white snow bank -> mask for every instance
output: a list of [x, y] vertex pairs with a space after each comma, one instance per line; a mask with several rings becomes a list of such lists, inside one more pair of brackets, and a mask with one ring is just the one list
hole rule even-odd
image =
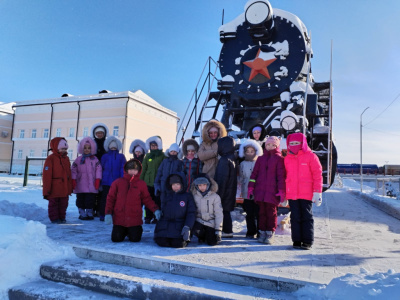
[[347, 299], [380, 299], [384, 300], [399, 299], [400, 291], [400, 273], [395, 273], [395, 271], [390, 269], [385, 273], [379, 272], [375, 273], [371, 273], [362, 268], [359, 274], [348, 274], [334, 279], [326, 286], [319, 288], [312, 286], [308, 286], [301, 289], [295, 293], [298, 299], [328, 299], [332, 300]]
[[38, 222], [30, 221], [16, 217], [0, 215], [0, 299], [8, 299], [7, 290], [12, 287], [23, 283], [39, 279], [39, 267], [44, 262], [69, 257], [75, 256], [71, 247], [61, 246], [51, 240], [46, 233], [46, 226]]

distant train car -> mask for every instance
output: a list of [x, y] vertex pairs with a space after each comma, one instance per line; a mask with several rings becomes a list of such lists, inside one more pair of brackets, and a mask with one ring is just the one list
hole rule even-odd
[[[337, 171], [338, 173], [349, 174], [360, 174], [360, 164], [337, 164]], [[375, 164], [363, 164], [362, 167], [363, 174], [378, 174], [379, 172], [379, 167]]]

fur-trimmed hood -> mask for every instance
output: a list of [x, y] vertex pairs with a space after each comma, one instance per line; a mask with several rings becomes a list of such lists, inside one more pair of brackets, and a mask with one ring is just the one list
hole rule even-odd
[[256, 151], [256, 156], [260, 156], [263, 155], [263, 151], [262, 148], [258, 142], [252, 139], [247, 139], [240, 145], [239, 152], [239, 157], [244, 158], [245, 148], [249, 146], [253, 147]]
[[158, 146], [158, 150], [162, 150], [163, 149], [162, 140], [160, 136], [151, 136], [153, 137], [149, 137], [146, 141], [146, 146], [148, 150], [152, 149], [150, 147], [150, 143], [154, 141], [155, 142], [156, 142]]
[[87, 142], [88, 143], [91, 145], [91, 155], [95, 155], [97, 152], [97, 145], [95, 141], [90, 137], [85, 137], [79, 142], [78, 147], [78, 154], [83, 154], [84, 146]]
[[134, 150], [137, 146], [139, 146], [143, 149], [144, 153], [142, 154], [146, 154], [147, 153], [149, 149], [147, 147], [145, 142], [139, 139], [135, 139], [131, 144], [129, 149], [129, 153], [133, 154]]
[[266, 130], [263, 124], [259, 123], [251, 127], [248, 132], [247, 135], [250, 139], [255, 140], [253, 134], [253, 129], [256, 127], [261, 127], [261, 132], [260, 139], [258, 140], [262, 141], [266, 138], [267, 134]]
[[115, 141], [116, 142], [118, 151], [121, 151], [122, 147], [122, 143], [118, 138], [114, 136], [111, 136], [107, 138], [106, 139], [104, 143], [104, 147], [106, 151], [109, 151], [109, 146], [112, 141]]
[[177, 156], [180, 161], [183, 157], [183, 153], [182, 150], [177, 143], [173, 143], [164, 153], [166, 157], [170, 157], [169, 153], [171, 146], [176, 152], [177, 150], [178, 154]]
[[215, 127], [219, 129], [219, 138], [227, 136], [227, 132], [225, 126], [220, 122], [216, 120], [212, 119], [204, 125], [202, 132], [202, 138], [203, 142], [208, 143], [206, 144], [211, 144], [212, 142], [208, 134], [208, 131], [213, 127]]
[[201, 177], [205, 177], [209, 181], [211, 186], [210, 187], [209, 192], [217, 193], [218, 191], [218, 185], [216, 181], [212, 178], [210, 178], [207, 174], [203, 173], [201, 174], [199, 174], [191, 185], [190, 190], [192, 194], [195, 194], [198, 190], [196, 189], [195, 182], [197, 178]]
[[98, 127], [100, 127], [98, 126], [104, 127], [105, 131], [105, 136], [106, 138], [109, 134], [109, 131], [107, 126], [103, 123], [95, 123], [92, 127], [90, 131], [91, 137], [94, 138], [95, 138], [94, 130]]
[[196, 140], [192, 139], [188, 139], [186, 140], [185, 140], [182, 146], [182, 151], [184, 156], [186, 157], [188, 153], [187, 151], [187, 147], [190, 145], [194, 146], [196, 152], [195, 157], [197, 157], [197, 153], [199, 149], [199, 145]]

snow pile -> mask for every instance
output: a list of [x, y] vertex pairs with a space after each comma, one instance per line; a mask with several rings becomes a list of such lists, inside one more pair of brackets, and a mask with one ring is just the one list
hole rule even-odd
[[390, 269], [385, 273], [380, 272], [376, 273], [371, 273], [362, 268], [359, 274], [349, 274], [333, 279], [326, 287], [320, 288], [309, 286], [301, 289], [295, 293], [298, 299], [329, 299], [333, 300], [346, 299], [380, 299], [384, 300], [399, 299], [400, 291], [400, 273], [395, 273], [395, 271]]
[[[39, 267], [44, 262], [69, 257], [73, 257], [74, 253], [71, 247], [61, 246], [51, 240], [46, 233], [46, 226], [38, 222], [30, 221], [16, 217], [0, 215], [0, 299], [7, 299], [7, 290], [13, 286], [34, 280], [39, 279]], [[21, 207], [21, 212], [25, 209]]]

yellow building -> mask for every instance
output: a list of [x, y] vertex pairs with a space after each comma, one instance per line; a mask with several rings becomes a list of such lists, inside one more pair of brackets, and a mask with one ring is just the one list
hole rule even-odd
[[[98, 94], [82, 96], [73, 96], [66, 94], [59, 98], [18, 102], [13, 105], [14, 112], [12, 156], [11, 161], [12, 173], [24, 173], [26, 157], [47, 157], [50, 139], [59, 136], [67, 138], [69, 146], [68, 156], [74, 160], [77, 156], [77, 144], [84, 136], [92, 136], [91, 130], [93, 125], [97, 123], [102, 123], [108, 127], [108, 135], [118, 136], [123, 145], [122, 151], [128, 159], [132, 156], [129, 152], [130, 143], [135, 139], [141, 139], [145, 141], [149, 136], [157, 135], [162, 138], [164, 150], [176, 140], [178, 118], [176, 113], [162, 106], [142, 91], [115, 92], [103, 91]], [[40, 173], [43, 162], [39, 161], [32, 161], [29, 170], [31, 174]]]

